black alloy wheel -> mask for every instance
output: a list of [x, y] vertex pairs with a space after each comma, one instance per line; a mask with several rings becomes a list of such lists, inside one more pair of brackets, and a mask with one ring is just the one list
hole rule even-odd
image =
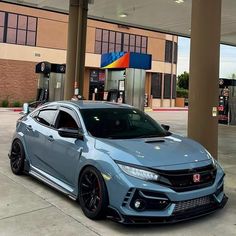
[[12, 147], [10, 157], [10, 163], [11, 169], [14, 174], [19, 175], [23, 174], [24, 170], [24, 166], [25, 154], [23, 146], [20, 140], [16, 139], [12, 144]]
[[99, 171], [95, 168], [91, 166], [85, 168], [81, 175], [79, 182], [79, 201], [82, 209], [84, 213], [88, 218], [93, 219], [101, 219], [105, 217], [106, 211], [108, 204], [108, 196], [106, 186], [102, 176], [101, 175]]

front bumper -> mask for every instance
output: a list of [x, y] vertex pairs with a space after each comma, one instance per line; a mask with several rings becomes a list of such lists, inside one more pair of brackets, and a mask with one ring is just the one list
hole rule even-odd
[[[108, 188], [110, 197], [110, 210], [108, 214], [111, 219], [124, 224], [154, 224], [173, 223], [187, 220], [210, 214], [219, 209], [224, 207], [228, 199], [224, 192], [224, 173], [222, 169], [218, 169], [216, 179], [212, 185], [204, 188], [183, 192], [176, 192], [169, 188], [160, 185], [142, 181], [134, 178], [125, 176], [126, 178], [124, 182], [122, 172], [118, 177], [113, 177]], [[140, 207], [135, 208], [138, 204]]]
[[119, 215], [119, 217], [116, 216], [113, 220], [120, 222], [118, 223], [127, 224], [162, 224], [175, 223], [192, 219], [196, 218], [213, 213], [213, 212], [224, 207], [228, 200], [228, 196], [224, 195], [222, 201], [219, 203], [215, 202], [211, 202], [209, 205], [205, 205], [187, 210], [182, 211], [178, 213], [172, 215], [168, 217], [151, 217], [135, 216], [123, 215]]

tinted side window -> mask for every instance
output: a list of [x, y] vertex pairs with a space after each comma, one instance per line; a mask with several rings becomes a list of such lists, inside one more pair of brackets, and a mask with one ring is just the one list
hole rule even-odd
[[42, 124], [47, 126], [51, 126], [53, 123], [55, 115], [57, 111], [58, 110], [43, 110], [39, 111], [39, 113], [35, 118], [38, 122]]
[[57, 129], [62, 128], [74, 129], [78, 129], [78, 126], [76, 122], [72, 116], [68, 113], [64, 111], [60, 111], [58, 115], [58, 117], [56, 123], [56, 127]]

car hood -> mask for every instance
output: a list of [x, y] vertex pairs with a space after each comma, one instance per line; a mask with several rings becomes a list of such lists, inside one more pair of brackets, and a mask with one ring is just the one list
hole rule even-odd
[[182, 166], [182, 167], [189, 163], [194, 163], [205, 162], [210, 164], [212, 162], [210, 154], [198, 143], [190, 139], [176, 135], [172, 135], [164, 137], [133, 139], [114, 140], [108, 139], [97, 139], [95, 143], [95, 148], [109, 155], [113, 160], [121, 162], [153, 168], [158, 168], [168, 166], [175, 166], [175, 170], [177, 165]]

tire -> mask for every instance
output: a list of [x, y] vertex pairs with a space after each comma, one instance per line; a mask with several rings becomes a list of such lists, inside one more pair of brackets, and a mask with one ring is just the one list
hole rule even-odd
[[11, 150], [10, 159], [10, 164], [12, 172], [16, 175], [22, 175], [24, 171], [24, 169], [25, 153], [24, 148], [20, 140], [18, 139], [17, 139], [13, 141]]
[[108, 199], [107, 189], [104, 181], [102, 176], [99, 171], [95, 168], [91, 166], [89, 166], [84, 169], [80, 177], [79, 182], [79, 200], [82, 210], [87, 217], [91, 219], [96, 220], [102, 219], [105, 217], [108, 204], [109, 200]]

